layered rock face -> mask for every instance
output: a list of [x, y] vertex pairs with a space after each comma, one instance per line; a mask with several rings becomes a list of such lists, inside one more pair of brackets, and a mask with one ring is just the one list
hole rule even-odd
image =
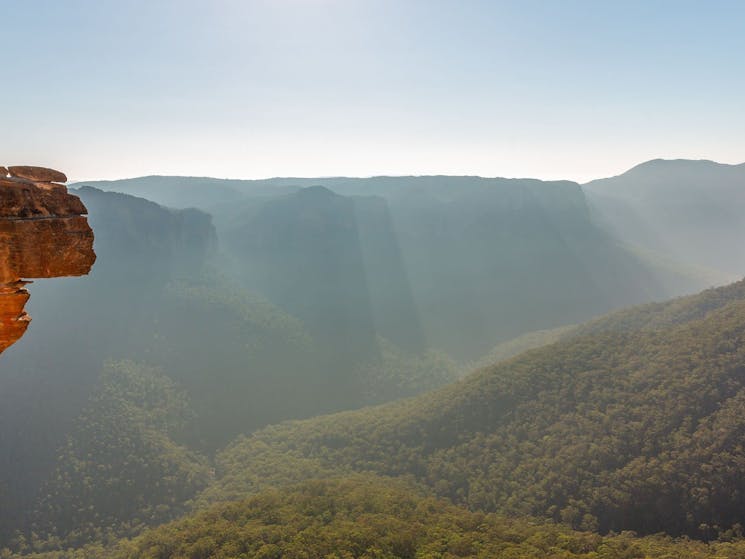
[[23, 336], [31, 319], [24, 310], [25, 305], [29, 298], [29, 292], [23, 287], [26, 282], [18, 281], [16, 282], [0, 283], [0, 353]]
[[24, 334], [30, 319], [23, 309], [29, 297], [23, 279], [80, 276], [89, 272], [95, 260], [93, 245], [94, 236], [86, 218], [87, 210], [79, 198], [68, 193], [66, 186], [59, 183], [67, 180], [62, 172], [40, 167], [0, 167], [0, 354]]

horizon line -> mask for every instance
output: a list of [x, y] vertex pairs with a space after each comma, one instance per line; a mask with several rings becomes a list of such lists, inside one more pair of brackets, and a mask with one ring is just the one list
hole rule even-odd
[[157, 173], [111, 178], [97, 178], [71, 179], [66, 183], [70, 186], [88, 182], [112, 182], [150, 178], [205, 179], [223, 181], [244, 181], [301, 180], [316, 179], [320, 180], [337, 179], [356, 179], [360, 180], [382, 178], [424, 178], [441, 177], [464, 178], [476, 178], [488, 180], [500, 179], [507, 180], [535, 180], [543, 182], [569, 182], [583, 185], [598, 180], [620, 176], [644, 165], [656, 162], [687, 162], [712, 163], [721, 166], [736, 167], [745, 165], [745, 161], [738, 163], [726, 163], [706, 158], [693, 159], [689, 158], [654, 158], [634, 165], [617, 174], [599, 177], [582, 182], [570, 179], [543, 179], [527, 176], [489, 176], [470, 174], [427, 173], [419, 174], [388, 174], [354, 175], [281, 176], [281, 175], [258, 177], [221, 177], [205, 175], [193, 175], [163, 174]]

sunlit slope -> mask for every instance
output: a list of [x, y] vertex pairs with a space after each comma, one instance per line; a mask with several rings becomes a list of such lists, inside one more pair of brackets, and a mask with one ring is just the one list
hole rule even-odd
[[741, 522], [745, 505], [742, 473], [745, 459], [745, 282], [699, 295], [622, 312], [584, 326], [584, 334], [476, 372], [460, 382], [431, 394], [389, 405], [270, 427], [236, 443], [219, 457], [218, 481], [204, 494], [204, 500], [241, 497], [267, 485], [358, 470], [413, 477], [439, 494], [477, 509], [546, 516], [588, 529], [681, 533], [704, 536]]
[[745, 245], [741, 242], [745, 235], [745, 165], [727, 165], [704, 160], [662, 160], [658, 159], [641, 164], [618, 176], [591, 182], [583, 186], [597, 221], [608, 226], [618, 238], [688, 264], [739, 275], [745, 274]]
[[628, 533], [606, 536], [582, 532], [528, 518], [513, 518], [470, 511], [427, 496], [395, 480], [359, 475], [348, 479], [309, 482], [281, 490], [271, 490], [239, 502], [221, 504], [178, 521], [149, 531], [131, 541], [122, 541], [110, 549], [94, 546], [87, 549], [88, 556], [106, 556], [115, 559], [138, 559], [192, 557], [226, 559], [237, 557], [299, 559], [328, 557], [395, 558], [471, 558], [492, 559], [496, 557], [578, 559], [609, 559], [685, 557], [691, 559], [740, 557], [743, 550], [742, 542], [708, 544], [687, 540], [676, 541], [660, 536], [638, 538]]

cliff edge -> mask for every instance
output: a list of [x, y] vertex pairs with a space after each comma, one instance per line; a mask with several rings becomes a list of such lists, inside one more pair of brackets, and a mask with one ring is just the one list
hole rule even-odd
[[0, 168], [0, 354], [18, 340], [25, 332], [31, 319], [24, 310], [29, 294], [25, 287], [29, 279], [86, 275], [96, 259], [93, 247], [94, 236], [86, 218], [87, 210], [81, 200], [67, 191], [65, 174], [44, 167], [12, 166]]

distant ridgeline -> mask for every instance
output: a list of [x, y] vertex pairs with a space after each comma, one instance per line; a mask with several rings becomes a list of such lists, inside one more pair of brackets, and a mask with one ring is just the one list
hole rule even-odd
[[595, 224], [581, 187], [573, 182], [438, 176], [434, 177], [379, 177], [367, 179], [277, 179], [246, 181], [169, 177], [153, 177], [92, 184], [105, 189], [137, 194], [174, 207], [194, 206], [212, 214], [223, 251], [243, 283], [303, 322], [317, 338], [337, 340], [337, 349], [374, 353], [378, 335], [405, 349], [437, 348], [459, 359], [477, 359], [495, 344], [526, 332], [577, 322], [620, 306], [692, 291], [712, 284], [683, 265], [659, 262], [656, 257], [622, 246], [608, 231]]
[[735, 277], [745, 275], [745, 204], [745, 164], [727, 165], [705, 160], [654, 160], [639, 165], [619, 176], [593, 181], [584, 186], [593, 214], [621, 240], [666, 255], [668, 259], [692, 263], [703, 269], [722, 271]]

